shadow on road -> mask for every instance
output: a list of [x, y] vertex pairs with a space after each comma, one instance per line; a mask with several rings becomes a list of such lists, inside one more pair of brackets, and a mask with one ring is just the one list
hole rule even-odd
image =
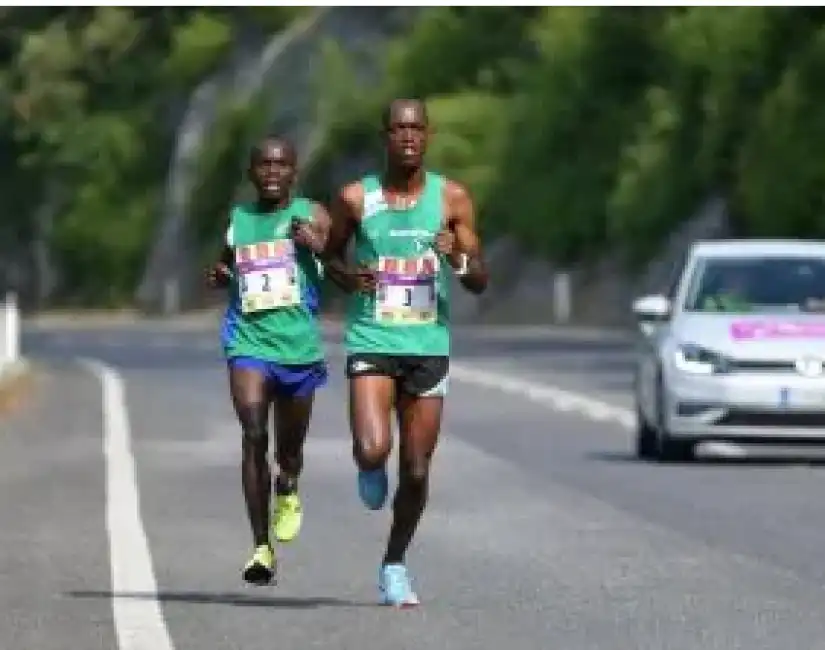
[[308, 597], [304, 598], [272, 596], [256, 596], [239, 593], [214, 593], [194, 591], [177, 592], [161, 591], [157, 593], [94, 591], [72, 591], [65, 594], [70, 597], [75, 598], [102, 599], [119, 598], [143, 600], [156, 600], [160, 602], [173, 602], [195, 604], [213, 604], [243, 607], [267, 607], [299, 610], [332, 607], [378, 607], [376, 602], [360, 602], [330, 597]]
[[759, 455], [740, 457], [732, 457], [711, 455], [698, 457], [692, 461], [680, 462], [671, 461], [659, 463], [640, 459], [630, 452], [592, 452], [585, 455], [588, 459], [601, 462], [658, 465], [662, 466], [699, 467], [717, 466], [730, 467], [759, 467], [800, 465], [814, 467], [825, 467], [825, 457], [796, 454]]

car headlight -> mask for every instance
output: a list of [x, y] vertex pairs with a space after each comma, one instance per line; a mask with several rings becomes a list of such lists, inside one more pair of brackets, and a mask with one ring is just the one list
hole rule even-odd
[[719, 374], [727, 372], [729, 365], [728, 359], [719, 353], [695, 344], [681, 344], [676, 349], [674, 357], [675, 366], [678, 370], [692, 374]]

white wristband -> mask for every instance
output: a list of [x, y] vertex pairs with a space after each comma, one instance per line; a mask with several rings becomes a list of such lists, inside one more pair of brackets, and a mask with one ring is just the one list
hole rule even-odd
[[455, 268], [456, 275], [460, 277], [464, 276], [468, 273], [469, 261], [469, 256], [465, 253], [459, 254], [460, 263], [459, 267]]

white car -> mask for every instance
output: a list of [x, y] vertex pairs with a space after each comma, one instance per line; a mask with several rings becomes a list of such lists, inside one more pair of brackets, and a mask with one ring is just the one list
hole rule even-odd
[[638, 299], [632, 304], [642, 335], [635, 371], [634, 391], [638, 419], [637, 455], [662, 460], [692, 460], [696, 445], [702, 441], [793, 443], [825, 443], [825, 241], [777, 240], [718, 240], [696, 243], [690, 251], [685, 265], [669, 295], [650, 295]]

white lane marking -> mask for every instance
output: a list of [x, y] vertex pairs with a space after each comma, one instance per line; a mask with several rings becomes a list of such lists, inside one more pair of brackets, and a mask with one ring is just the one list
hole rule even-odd
[[[470, 365], [451, 361], [450, 375], [457, 380], [521, 396], [557, 411], [570, 413], [574, 412], [599, 422], [613, 422], [626, 430], [634, 430], [636, 421], [635, 414], [629, 409], [602, 401], [583, 394], [550, 385], [527, 380], [498, 372], [487, 371]], [[703, 444], [703, 448], [715, 455], [732, 458], [741, 458], [747, 455], [746, 450], [737, 444], [721, 442], [709, 442]], [[199, 350], [219, 349], [217, 343], [210, 339], [190, 340], [186, 344]], [[156, 337], [150, 340], [149, 346], [157, 348], [169, 347], [179, 343], [168, 338]], [[343, 347], [334, 343], [328, 346], [337, 353], [343, 354]]]
[[451, 361], [450, 368], [450, 377], [460, 381], [525, 397], [531, 401], [550, 407], [556, 410], [569, 412], [574, 411], [597, 421], [612, 421], [627, 429], [633, 429], [635, 425], [635, 415], [628, 409], [564, 389], [519, 378], [504, 373], [487, 371], [477, 367]]
[[[524, 397], [529, 400], [562, 412], [575, 412], [595, 421], [612, 422], [627, 430], [634, 430], [636, 425], [636, 414], [630, 409], [602, 401], [591, 397], [554, 386], [527, 380], [503, 373], [484, 370], [473, 365], [451, 362], [450, 367], [450, 377], [458, 381], [476, 385]], [[704, 449], [712, 454], [732, 458], [741, 458], [747, 455], [746, 449], [733, 443], [709, 442], [703, 445]]]
[[175, 650], [157, 597], [157, 586], [149, 546], [141, 516], [135, 462], [131, 447], [131, 435], [123, 379], [115, 369], [97, 360], [83, 359], [83, 364], [100, 380], [102, 393], [104, 450], [106, 465], [106, 519], [111, 571], [113, 619], [119, 650]]

